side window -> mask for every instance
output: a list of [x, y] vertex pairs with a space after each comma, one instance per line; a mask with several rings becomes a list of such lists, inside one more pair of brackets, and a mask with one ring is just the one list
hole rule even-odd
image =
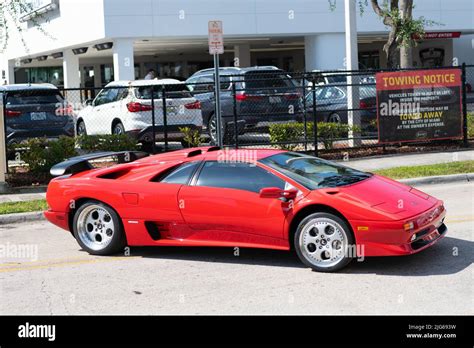
[[176, 167], [169, 172], [162, 176], [158, 176], [157, 180], [151, 180], [154, 181], [162, 182], [164, 183], [183, 184], [183, 185], [188, 183], [195, 170], [201, 162], [197, 161], [195, 162], [191, 162], [185, 163]]
[[284, 190], [286, 182], [278, 177], [269, 172], [264, 169], [249, 163], [223, 163], [214, 161], [210, 161], [205, 163], [205, 164], [201, 171], [198, 179], [196, 185], [199, 186], [218, 187], [242, 190], [258, 193], [262, 188], [271, 187], [278, 187]]
[[196, 83], [198, 79], [199, 78], [196, 77], [188, 79], [186, 84], [188, 88], [191, 92], [194, 92], [197, 86], [196, 87]]
[[195, 92], [206, 93], [206, 92], [210, 92], [214, 83], [214, 82], [213, 78], [208, 75], [198, 78], [196, 87], [195, 88]]
[[107, 89], [103, 89], [99, 94], [94, 101], [94, 106], [97, 106], [115, 101], [118, 96], [119, 92], [122, 89], [113, 88], [109, 88]]

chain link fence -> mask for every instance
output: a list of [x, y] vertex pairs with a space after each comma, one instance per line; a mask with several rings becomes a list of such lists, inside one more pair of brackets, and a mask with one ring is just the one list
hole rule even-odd
[[[186, 81], [167, 79], [111, 83], [104, 88], [57, 89], [51, 85], [11, 86], [3, 87], [2, 96], [4, 105], [6, 145], [10, 178], [15, 178], [15, 185], [30, 184], [36, 180], [40, 183], [48, 178], [48, 166], [74, 155], [97, 151], [115, 151], [140, 149], [152, 153], [202, 145], [218, 144], [215, 105], [214, 78], [212, 69], [201, 76], [194, 76]], [[371, 148], [386, 154], [388, 148], [398, 146], [381, 144], [378, 139], [376, 71], [315, 71], [307, 73], [287, 73], [274, 67], [241, 69], [225, 68], [220, 72], [221, 90], [222, 140], [225, 147], [270, 147], [309, 152], [332, 159], [331, 154], [357, 150], [366, 155]], [[474, 66], [446, 67], [462, 71], [462, 101], [464, 144], [458, 141], [424, 141], [424, 146], [466, 146], [469, 140], [474, 138]], [[413, 142], [417, 147], [421, 142]]]

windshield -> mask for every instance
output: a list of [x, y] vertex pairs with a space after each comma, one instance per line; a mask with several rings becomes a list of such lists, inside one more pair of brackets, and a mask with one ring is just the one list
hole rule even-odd
[[[152, 89], [153, 91], [153, 97], [156, 99], [162, 98], [163, 85], [155, 85], [153, 86], [143, 86], [135, 88], [135, 94], [138, 99], [152, 99]], [[188, 87], [183, 83], [175, 84], [169, 84], [165, 85], [165, 92], [167, 98], [187, 98], [191, 97]]]
[[261, 163], [267, 165], [294, 180], [308, 189], [313, 190], [322, 188], [343, 186], [355, 183], [366, 179], [372, 176], [372, 174], [359, 171], [321, 159], [314, 157], [291, 152], [287, 152], [268, 157], [260, 160]]
[[19, 91], [8, 92], [6, 101], [7, 105], [20, 105], [43, 104], [55, 104], [59, 102], [63, 102], [63, 98], [58, 90], [50, 89], [52, 90], [41, 90], [37, 90]]

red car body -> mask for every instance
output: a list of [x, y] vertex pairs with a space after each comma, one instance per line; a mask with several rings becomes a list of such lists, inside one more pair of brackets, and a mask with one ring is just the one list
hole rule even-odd
[[[68, 176], [63, 176], [53, 179], [49, 185], [47, 193], [48, 211], [44, 214], [50, 222], [70, 232], [74, 210], [85, 200], [92, 199], [105, 203], [114, 209], [121, 218], [128, 246], [204, 246], [264, 248], [286, 250], [291, 248], [292, 238], [297, 222], [308, 213], [322, 209], [338, 213], [348, 222], [354, 236], [359, 256], [385, 256], [413, 254], [429, 247], [443, 237], [447, 230], [443, 222], [446, 213], [442, 201], [396, 181], [377, 175], [356, 183], [338, 187], [310, 190], [276, 170], [259, 162], [256, 164], [296, 187], [298, 192], [291, 204], [278, 199], [263, 199], [258, 193], [234, 189], [153, 182], [151, 179], [177, 165], [191, 161], [217, 161], [222, 152], [211, 148], [205, 147], [182, 150], [148, 157], [129, 163], [119, 164], [108, 168], [87, 170]], [[254, 150], [258, 160], [283, 152], [279, 150]], [[237, 156], [249, 150], [235, 150]], [[159, 230], [159, 238], [153, 235]]]

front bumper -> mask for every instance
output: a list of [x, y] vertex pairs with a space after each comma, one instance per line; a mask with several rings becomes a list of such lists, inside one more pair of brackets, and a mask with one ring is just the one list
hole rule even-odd
[[45, 218], [50, 222], [57, 226], [61, 228], [69, 231], [70, 229], [69, 228], [68, 213], [62, 212], [57, 212], [50, 210], [48, 210], [44, 212], [44, 214]]
[[[361, 221], [350, 221], [352, 228], [354, 232], [357, 246], [358, 256], [387, 256], [408, 255], [417, 253], [432, 246], [445, 236], [448, 230], [444, 222], [446, 212], [444, 209], [443, 212], [429, 223], [425, 225], [408, 232], [403, 229], [404, 222], [400, 221], [389, 222]], [[438, 205], [429, 210], [435, 210]]]

